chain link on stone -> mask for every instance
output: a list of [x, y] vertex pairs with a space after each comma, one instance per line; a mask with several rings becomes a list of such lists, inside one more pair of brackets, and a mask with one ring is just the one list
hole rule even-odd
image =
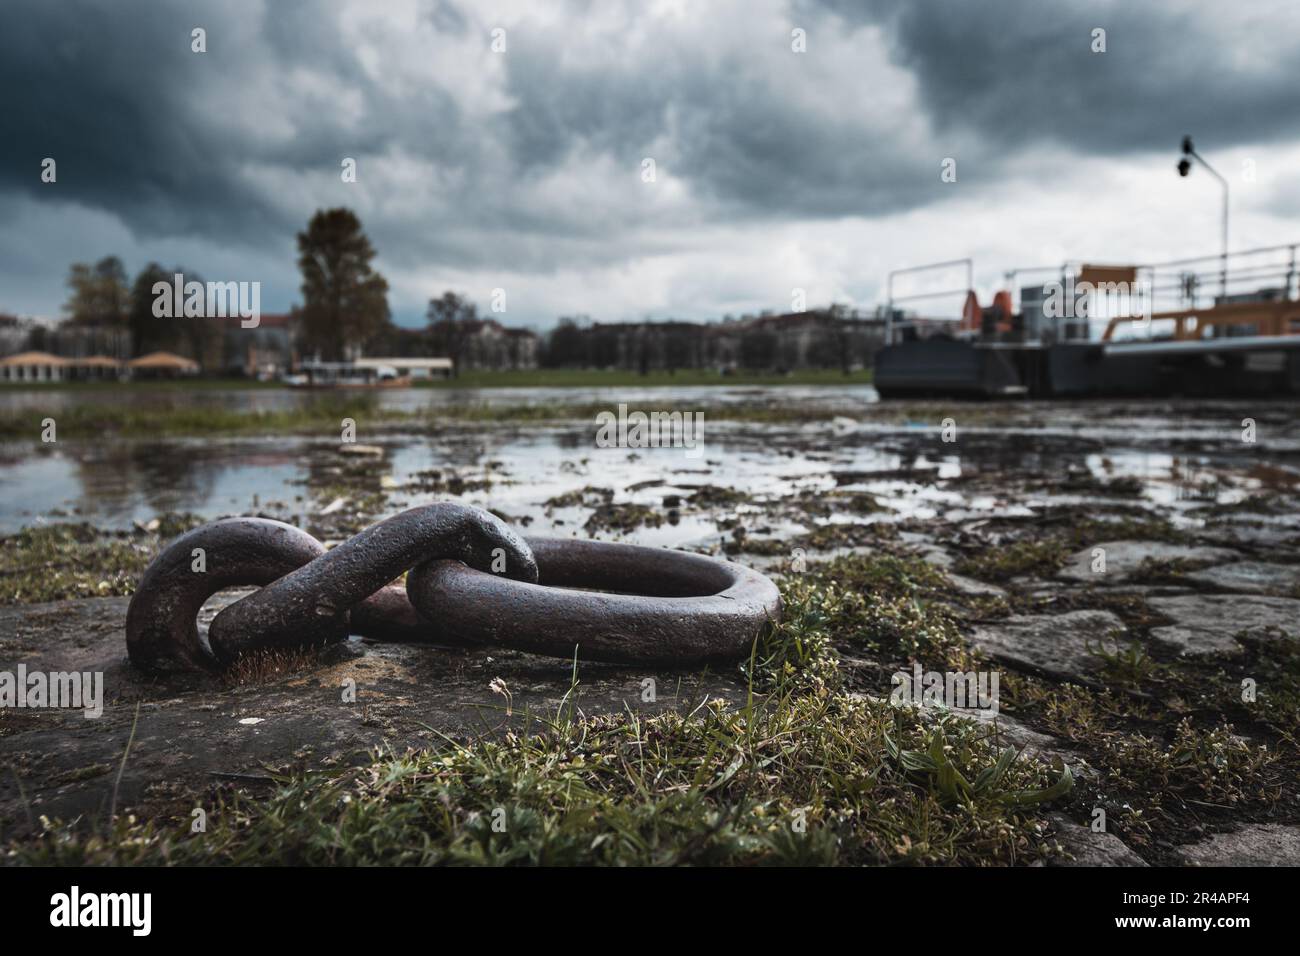
[[[355, 634], [382, 641], [506, 647], [568, 658], [576, 651], [582, 660], [679, 666], [744, 658], [762, 631], [779, 619], [781, 607], [777, 587], [762, 574], [729, 562], [682, 552], [601, 542], [521, 537], [488, 511], [442, 502], [413, 509], [374, 525], [329, 551], [314, 537], [289, 524], [262, 518], [226, 518], [192, 530], [164, 549], [146, 570], [128, 610], [126, 636], [131, 662], [150, 670], [218, 670], [253, 650], [325, 646]], [[209, 652], [200, 639], [195, 619], [206, 600], [220, 590], [244, 584], [262, 588], [218, 612], [208, 632]], [[194, 570], [194, 549], [203, 549], [205, 571]], [[388, 584], [409, 569], [408, 589]]]

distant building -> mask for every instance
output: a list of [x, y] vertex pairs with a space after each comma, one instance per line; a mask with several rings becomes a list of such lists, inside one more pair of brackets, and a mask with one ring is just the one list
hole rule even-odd
[[31, 328], [29, 337], [30, 347], [44, 349], [68, 358], [78, 358], [97, 355], [106, 355], [113, 358], [125, 360], [131, 357], [131, 333], [125, 327], [94, 325], [76, 325], [65, 321], [54, 328], [36, 325]]
[[721, 367], [763, 368], [784, 371], [802, 368], [851, 369], [870, 366], [874, 352], [883, 345], [883, 325], [879, 319], [863, 318], [839, 309], [832, 308], [750, 318], [710, 327], [710, 332], [716, 343], [713, 352]]
[[507, 351], [508, 369], [534, 369], [538, 367], [540, 350], [539, 343], [539, 336], [529, 329], [511, 328], [506, 330], [507, 336]]
[[292, 313], [264, 314], [255, 328], [242, 328], [242, 318], [236, 316], [212, 319], [219, 329], [220, 334], [215, 350], [217, 354], [203, 362], [203, 367], [229, 374], [264, 380], [271, 380], [294, 368], [298, 363], [297, 341], [299, 330], [297, 316]]
[[147, 378], [173, 378], [197, 375], [201, 369], [199, 363], [191, 359], [169, 352], [157, 351], [130, 360], [125, 364], [132, 377]]
[[642, 371], [702, 368], [788, 371], [801, 368], [830, 368], [853, 369], [870, 365], [875, 351], [883, 344], [883, 322], [875, 318], [863, 318], [838, 307], [804, 312], [741, 318], [715, 323], [696, 323], [680, 321], [628, 323], [597, 323], [578, 330], [568, 329], [564, 355], [552, 355], [552, 365], [581, 364], [591, 367]]
[[505, 327], [493, 319], [474, 319], [460, 323], [459, 333], [461, 337], [458, 360], [461, 370], [511, 370], [536, 368], [538, 363], [538, 337], [532, 330]]
[[125, 363], [109, 356], [98, 355], [75, 358], [68, 358], [38, 351], [28, 351], [0, 358], [0, 382], [57, 382], [67, 380], [119, 379], [127, 373]]
[[63, 357], [40, 351], [27, 351], [0, 359], [0, 378], [8, 382], [55, 382], [64, 380], [67, 376], [69, 361]]

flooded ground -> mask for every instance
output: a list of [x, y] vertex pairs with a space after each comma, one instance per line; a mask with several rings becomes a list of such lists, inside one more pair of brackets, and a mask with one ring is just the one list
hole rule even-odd
[[[533, 534], [624, 536], [643, 543], [706, 549], [734, 531], [734, 522], [719, 530], [716, 514], [681, 506], [710, 485], [734, 492], [727, 515], [761, 537], [788, 534], [797, 524], [755, 520], [770, 514], [759, 505], [837, 490], [872, 494], [880, 506], [868, 514], [818, 516], [817, 522], [876, 523], [907, 519], [956, 521], [988, 514], [1015, 515], [1046, 506], [1089, 504], [1108, 483], [1117, 483], [1125, 502], [1167, 511], [1174, 521], [1196, 526], [1209, 506], [1227, 506], [1290, 484], [1300, 476], [1300, 429], [1292, 405], [1226, 401], [1183, 407], [1162, 403], [879, 403], [868, 389], [730, 389], [649, 390], [639, 397], [589, 390], [638, 408], [707, 409], [701, 448], [597, 448], [595, 422], [521, 424], [449, 421], [429, 434], [383, 433], [367, 439], [363, 419], [356, 448], [341, 444], [336, 436], [68, 439], [52, 443], [0, 442], [0, 533], [48, 520], [83, 519], [105, 529], [127, 529], [163, 514], [184, 513], [207, 519], [230, 514], [268, 514], [309, 527], [321, 512], [362, 511], [375, 518], [433, 500], [452, 500], [494, 509], [526, 524]], [[728, 403], [765, 404], [780, 401], [835, 412], [835, 418], [794, 426], [708, 420]], [[165, 395], [166, 401], [238, 400], [240, 408], [305, 399], [302, 392], [253, 390]], [[651, 519], [612, 530], [590, 522], [594, 511], [606, 505], [649, 508]], [[554, 389], [497, 389], [474, 392], [472, 401], [487, 403], [556, 400]], [[379, 403], [449, 402], [452, 392], [401, 390], [375, 397]]]

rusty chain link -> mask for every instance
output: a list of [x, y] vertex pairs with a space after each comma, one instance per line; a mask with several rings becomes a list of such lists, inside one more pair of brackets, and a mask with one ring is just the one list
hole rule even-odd
[[[148, 566], [128, 609], [126, 635], [131, 662], [151, 670], [218, 670], [250, 651], [327, 645], [355, 634], [383, 641], [507, 647], [542, 654], [587, 660], [665, 665], [687, 665], [745, 657], [757, 635], [779, 618], [781, 606], [777, 587], [764, 575], [730, 562], [683, 552], [603, 542], [521, 537], [491, 513], [467, 506], [441, 503], [412, 509], [370, 527], [330, 550], [304, 531], [282, 522], [259, 518], [231, 518], [211, 522], [176, 539]], [[261, 589], [220, 610], [209, 628], [207, 649], [200, 640], [196, 620], [204, 601], [223, 588], [254, 584]], [[389, 583], [409, 570], [406, 589]]]

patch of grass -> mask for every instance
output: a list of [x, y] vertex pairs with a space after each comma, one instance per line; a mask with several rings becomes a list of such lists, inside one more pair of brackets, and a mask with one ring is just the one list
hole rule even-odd
[[[1160, 700], [1069, 684], [1055, 684], [1036, 677], [1004, 672], [1001, 684], [1002, 708], [1039, 729], [1069, 742], [1098, 773], [1088, 778], [1084, 806], [1105, 806], [1112, 829], [1130, 844], [1151, 849], [1150, 861], [1159, 862], [1165, 845], [1187, 842], [1188, 827], [1203, 827], [1207, 821], [1239, 824], [1255, 820], [1295, 819], [1288, 792], [1295, 778], [1297, 750], [1284, 734], [1282, 744], [1264, 744], [1243, 739], [1221, 715], [1233, 706], [1222, 694], [1241, 692], [1235, 681], [1190, 673], [1176, 674], [1170, 665], [1158, 665], [1161, 683], [1195, 689], [1208, 683], [1217, 689], [1189, 705], [1176, 696]], [[1257, 729], [1270, 726], [1266, 717], [1253, 709], [1263, 702], [1262, 692], [1258, 703], [1244, 710]], [[1293, 716], [1284, 704], [1280, 717], [1294, 730]], [[1279, 687], [1278, 703], [1291, 696]]]
[[1090, 513], [1080, 514], [1074, 513], [1063, 530], [1064, 544], [1071, 551], [1078, 551], [1102, 541], [1129, 540], [1161, 541], [1171, 543], [1192, 543], [1192, 537], [1189, 533], [1175, 526], [1166, 517], [1141, 510], [1126, 513], [1111, 505], [1106, 511], [1107, 517], [1102, 518]]
[[584, 524], [584, 529], [590, 533], [600, 530], [610, 530], [626, 534], [640, 527], [657, 527], [663, 524], [664, 516], [650, 506], [636, 503], [615, 503], [607, 502], [597, 506]]
[[1292, 754], [1300, 754], [1300, 638], [1274, 630], [1270, 632], [1241, 633], [1237, 638], [1254, 652], [1254, 661], [1248, 672], [1255, 680], [1256, 699], [1247, 705], [1241, 699], [1240, 679], [1222, 682], [1222, 686], [1230, 689], [1231, 698], [1222, 701], [1223, 706], [1246, 706], [1255, 719], [1288, 743]]
[[890, 524], [880, 522], [866, 523], [854, 523], [834, 522], [816, 526], [800, 539], [800, 543], [810, 549], [824, 551], [847, 547], [856, 547], [885, 540], [896, 540], [898, 536], [897, 528]]
[[642, 374], [633, 371], [596, 369], [536, 369], [509, 371], [463, 371], [458, 377], [417, 382], [417, 387], [445, 388], [574, 387], [672, 387], [710, 385], [726, 386], [747, 385], [826, 385], [869, 384], [872, 380], [872, 370], [860, 370], [846, 374], [837, 369], [803, 369], [784, 374], [739, 370], [726, 374], [714, 369], [655, 370]]
[[1103, 737], [1101, 743], [1105, 758], [1101, 763], [1106, 777], [1117, 785], [1132, 788], [1136, 782], [1146, 792], [1147, 799], [1159, 800], [1163, 797], [1204, 801], [1219, 805], [1228, 805], [1275, 802], [1280, 795], [1280, 778], [1270, 772], [1279, 755], [1265, 747], [1255, 746], [1236, 736], [1231, 725], [1221, 725], [1208, 730], [1197, 728], [1188, 717], [1176, 726], [1172, 739], [1167, 745], [1145, 735], [1119, 735]]
[[[339, 434], [341, 418], [350, 418], [368, 423], [378, 415], [378, 406], [373, 397], [326, 397], [299, 408], [255, 411], [226, 408], [216, 404], [197, 402], [188, 396], [181, 396], [186, 400], [171, 404], [116, 405], [80, 402], [60, 410], [55, 416], [59, 437], [101, 437], [108, 435], [151, 437], [220, 434], [244, 435], [251, 434], [299, 433]], [[40, 435], [40, 422], [47, 414], [37, 411], [19, 411], [0, 415], [0, 437], [13, 439], [34, 438]], [[423, 414], [383, 410], [385, 421], [415, 421]]]
[[782, 582], [782, 620], [768, 630], [756, 644], [751, 658], [742, 669], [747, 676], [751, 687], [760, 693], [791, 693], [797, 691], [812, 691], [823, 693], [841, 690], [832, 619], [840, 597], [809, 575], [793, 575]]
[[739, 553], [766, 556], [790, 556], [796, 546], [784, 538], [756, 538], [749, 536], [742, 526], [737, 526], [732, 529], [732, 538], [724, 543], [724, 549], [729, 556]]
[[1164, 517], [1137, 507], [1109, 504], [1103, 518], [1074, 506], [1045, 509], [1031, 521], [1018, 518], [992, 522], [1006, 535], [1003, 539], [959, 558], [953, 567], [958, 573], [988, 581], [1003, 582], [1022, 575], [1049, 577], [1057, 573], [1072, 553], [1090, 548], [1103, 541], [1132, 540], [1191, 543], [1192, 537], [1186, 532], [1174, 526]]
[[964, 556], [958, 559], [953, 568], [960, 574], [987, 581], [1003, 582], [1022, 575], [1051, 576], [1063, 566], [1070, 552], [1068, 546], [1060, 540], [1048, 538], [1011, 541], [988, 546], [977, 554]]
[[494, 476], [486, 472], [480, 476], [468, 476], [461, 474], [450, 468], [444, 469], [435, 468], [415, 473], [407, 484], [407, 488], [433, 494], [448, 494], [458, 496], [468, 492], [489, 490], [495, 485]]
[[717, 508], [728, 509], [750, 501], [750, 495], [732, 488], [714, 485], [705, 485], [695, 490], [690, 496], [688, 500], [691, 505], [698, 508]]
[[1294, 513], [1295, 507], [1295, 500], [1294, 496], [1276, 491], [1266, 491], [1245, 497], [1240, 501], [1228, 503], [1217, 502], [1204, 506], [1198, 513], [1214, 518], [1225, 518], [1244, 514], [1259, 515], [1282, 515]]
[[1147, 557], [1128, 575], [1129, 583], [1178, 585], [1186, 584], [1186, 574], [1205, 566], [1209, 562], [1201, 561], [1192, 561], [1180, 558], [1162, 559]]
[[144, 536], [106, 535], [85, 523], [62, 523], [30, 527], [0, 540], [0, 604], [38, 603], [73, 598], [131, 595], [144, 569], [155, 554], [151, 541]]
[[1025, 806], [1049, 802], [1069, 794], [1073, 788], [1073, 780], [1068, 766], [1063, 767], [1060, 777], [1050, 787], [1034, 790], [1010, 790], [1002, 787], [1019, 753], [1010, 747], [1000, 751], [996, 763], [984, 766], [974, 775], [962, 771], [972, 762], [969, 741], [964, 741], [960, 748], [953, 746], [946, 726], [953, 718], [946, 714], [940, 716], [930, 731], [924, 749], [904, 750], [887, 735], [886, 740], [890, 756], [905, 770], [923, 779], [946, 805], [958, 805], [967, 800], [995, 795], [995, 799], [1010, 805]]
[[548, 511], [555, 508], [574, 507], [588, 507], [595, 508], [602, 504], [607, 504], [612, 500], [614, 493], [612, 489], [605, 487], [586, 486], [580, 489], [575, 489], [553, 497], [544, 502], [544, 506]]
[[954, 593], [950, 583], [940, 570], [919, 557], [887, 555], [849, 555], [812, 565], [807, 573], [810, 584], [820, 589], [822, 610], [831, 640], [837, 646], [877, 653], [892, 661], [926, 658], [963, 664], [967, 652], [952, 610], [943, 601]]
[[[238, 410], [192, 401], [134, 405], [79, 403], [60, 410], [56, 417], [59, 437], [167, 437], [220, 435], [270, 435], [275, 434], [338, 435], [342, 418], [353, 418], [371, 436], [391, 432], [431, 432], [454, 424], [572, 422], [595, 422], [597, 413], [610, 411], [610, 402], [552, 400], [508, 405], [481, 401], [441, 404], [434, 408], [405, 410], [382, 406], [374, 395], [346, 396], [327, 394], [296, 408], [268, 410]], [[835, 417], [834, 410], [789, 403], [780, 404], [729, 402], [708, 405], [708, 416], [714, 420], [762, 423], [825, 421]], [[46, 413], [31, 410], [0, 413], [0, 439], [38, 439]]]
[[1088, 645], [1088, 652], [1102, 660], [1102, 674], [1111, 681], [1137, 688], [1152, 675], [1157, 666], [1140, 642], [1133, 641], [1120, 648], [1116, 643], [1109, 646], [1102, 642]]
[[854, 514], [863, 515], [887, 512], [888, 508], [881, 504], [877, 495], [867, 492], [840, 492], [830, 496], [830, 503], [832, 507], [844, 510]]
[[[1003, 864], [1044, 859], [1053, 853], [1031, 812], [1008, 797], [1047, 788], [1054, 782], [1043, 768], [1027, 764], [1008, 765], [970, 721], [945, 721], [937, 731], [912, 714], [868, 701], [811, 693], [775, 697], [773, 704], [734, 710], [714, 700], [687, 714], [670, 713], [648, 718], [629, 713], [574, 720], [561, 714], [541, 732], [399, 755], [378, 755], [368, 767], [325, 777], [285, 779], [268, 799], [225, 799], [209, 812], [207, 834], [189, 834], [189, 819], [143, 821], [125, 816], [110, 830], [94, 836], [49, 821], [40, 836], [7, 847], [9, 862], [31, 864], [264, 864], [719, 865], [867, 863]], [[889, 755], [890, 740], [906, 750], [937, 748], [986, 785], [953, 793]]]

